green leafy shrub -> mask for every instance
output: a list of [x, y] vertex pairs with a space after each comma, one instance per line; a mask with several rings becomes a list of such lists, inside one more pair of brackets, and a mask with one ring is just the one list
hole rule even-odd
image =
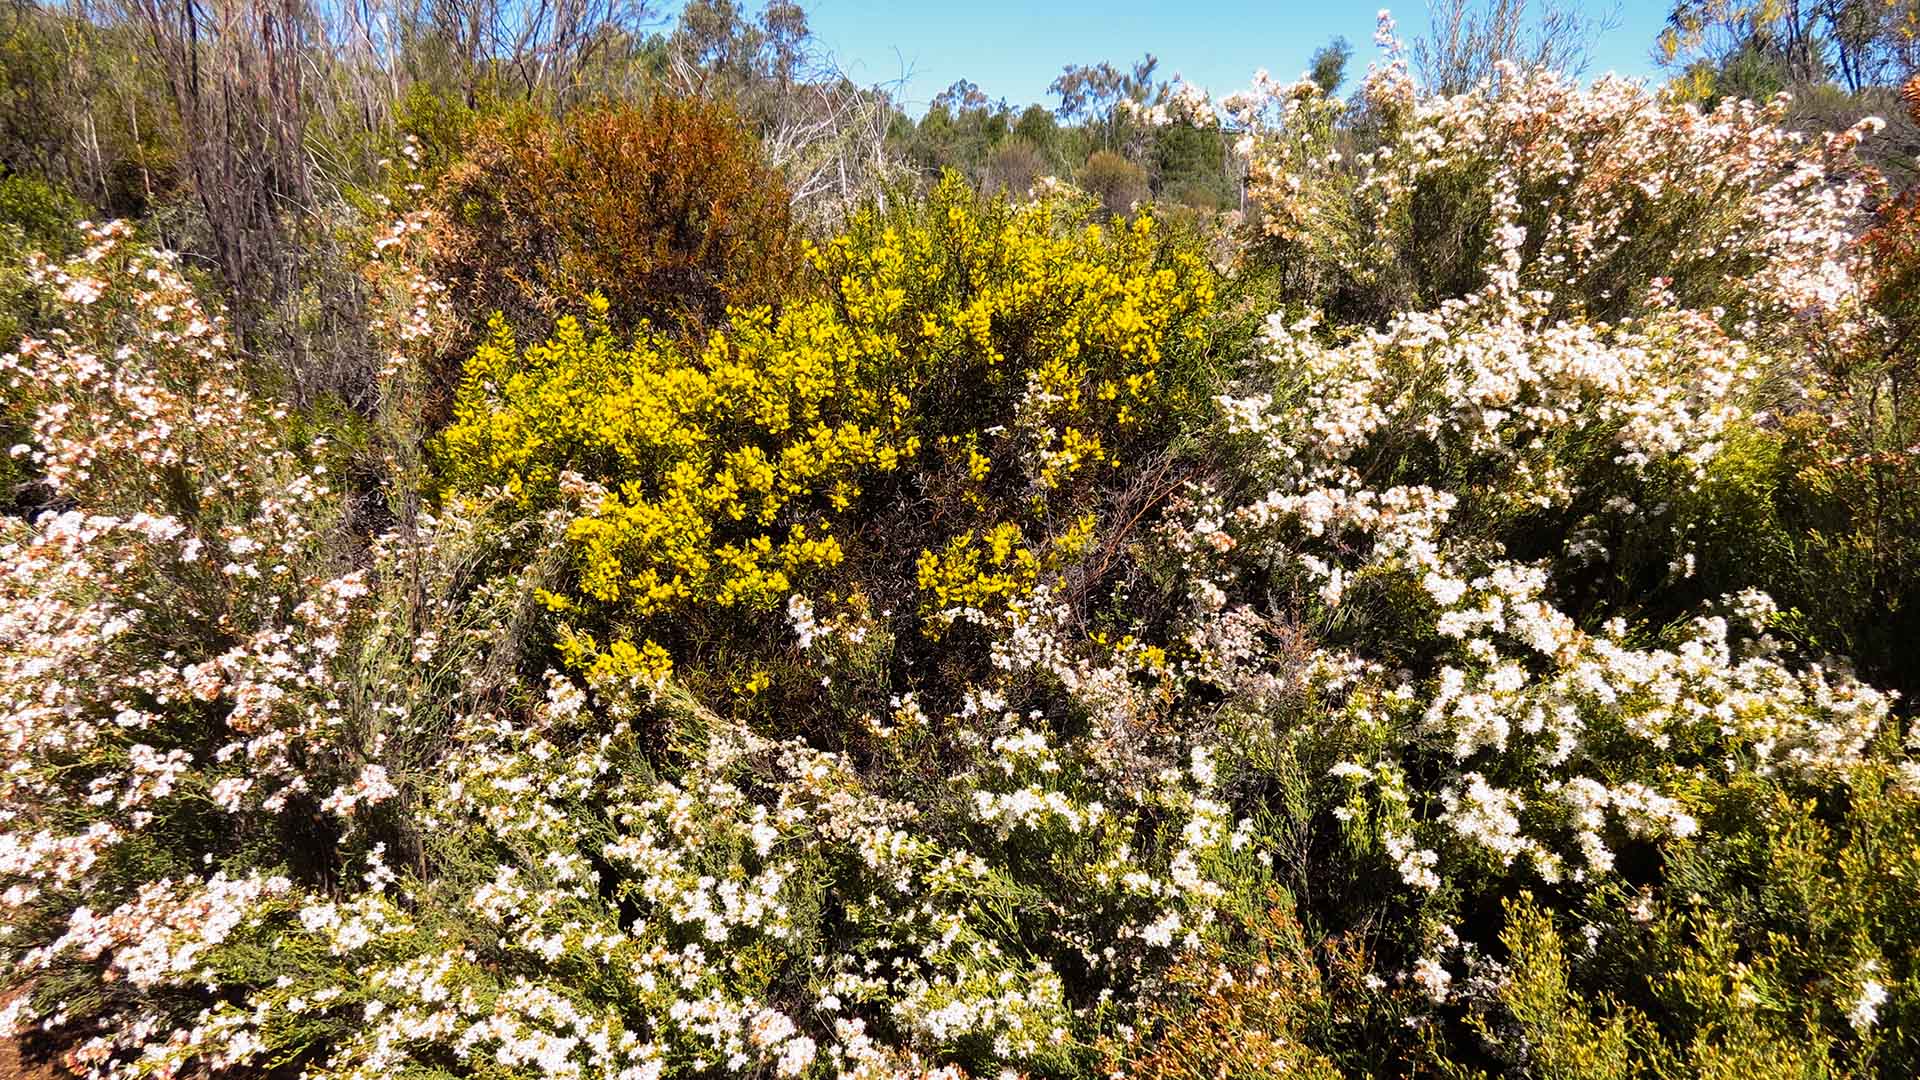
[[1920, 691], [1920, 672], [1910, 644], [1920, 629], [1920, 549], [1914, 541], [1920, 521], [1920, 466], [1911, 450], [1920, 436], [1912, 395], [1915, 366], [1920, 357], [1920, 310], [1912, 301], [1920, 278], [1920, 214], [1911, 196], [1887, 202], [1858, 245], [1861, 298], [1877, 318], [1861, 320], [1850, 333], [1824, 340], [1795, 375], [1811, 384], [1809, 400], [1780, 402], [1745, 425], [1712, 464], [1702, 484], [1667, 491], [1689, 550], [1696, 551], [1701, 596], [1758, 587], [1774, 597], [1783, 610], [1776, 628], [1811, 652], [1845, 657], [1876, 684], [1896, 690], [1909, 701]]
[[[82, 237], [76, 226], [85, 213], [73, 198], [27, 176], [11, 175], [0, 179], [0, 348], [13, 350], [26, 333], [43, 329], [38, 325], [43, 314], [31, 269], [30, 256], [40, 254], [57, 259], [73, 254]], [[11, 454], [0, 460], [0, 501], [19, 509], [32, 503], [33, 470]], [[14, 409], [0, 420], [0, 438], [9, 448], [18, 445], [25, 433], [24, 417]]]
[[996, 146], [988, 156], [982, 181], [983, 188], [989, 192], [1004, 191], [1013, 198], [1024, 197], [1038, 181], [1050, 172], [1050, 163], [1039, 147], [1019, 137], [1011, 137]]
[[77, 252], [83, 239], [77, 224], [87, 216], [84, 208], [68, 194], [31, 177], [15, 174], [0, 178], [0, 343], [11, 349], [25, 333], [35, 330], [38, 313], [28, 267], [29, 256], [37, 253], [57, 260]]

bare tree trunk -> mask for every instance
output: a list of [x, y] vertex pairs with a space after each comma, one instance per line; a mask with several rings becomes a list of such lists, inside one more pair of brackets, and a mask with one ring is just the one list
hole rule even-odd
[[[310, 15], [301, 0], [215, 0], [207, 7], [199, 0], [134, 0], [136, 17], [144, 24], [165, 72], [181, 126], [186, 170], [202, 210], [237, 332], [248, 346], [261, 351], [274, 309], [298, 295], [299, 268], [290, 232], [311, 203], [310, 171], [305, 147], [306, 105], [301, 69]], [[297, 362], [300, 342], [288, 341]]]

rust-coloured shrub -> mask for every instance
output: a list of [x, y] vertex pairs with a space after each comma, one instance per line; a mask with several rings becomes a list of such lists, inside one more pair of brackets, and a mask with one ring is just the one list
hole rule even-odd
[[[1862, 238], [1862, 244], [1871, 260], [1868, 287], [1870, 299], [1886, 318], [1903, 331], [1909, 327], [1920, 328], [1920, 188], [1888, 201], [1880, 210], [1874, 225]], [[1916, 112], [1920, 114], [1920, 76], [1914, 85]], [[1907, 344], [1906, 333], [1896, 331], [1896, 345]]]
[[[1331, 1004], [1323, 974], [1317, 966], [1289, 898], [1275, 894], [1266, 912], [1252, 914], [1244, 929], [1250, 932], [1240, 956], [1216, 955], [1178, 967], [1168, 978], [1169, 1001], [1153, 1011], [1153, 1022], [1134, 1030], [1129, 1043], [1108, 1047], [1107, 1073], [1145, 1080], [1211, 1080], [1285, 1076], [1308, 1080], [1341, 1080], [1336, 1063], [1317, 1050], [1315, 1034], [1328, 1023]], [[1343, 967], [1338, 949], [1327, 957], [1335, 971]]]
[[489, 120], [475, 136], [465, 157], [447, 172], [436, 195], [449, 225], [440, 253], [441, 274], [476, 320], [497, 309], [513, 324], [545, 330], [554, 316], [582, 309], [583, 295], [596, 289], [610, 300], [610, 322], [623, 331], [645, 319], [665, 331], [697, 334], [719, 323], [727, 307], [777, 303], [799, 264], [786, 184], [764, 161], [753, 136], [727, 108], [708, 101], [662, 97], [642, 104], [580, 110], [560, 120], [525, 114]]
[[1110, 214], [1127, 215], [1135, 204], [1145, 200], [1149, 195], [1146, 171], [1142, 167], [1111, 151], [1101, 150], [1093, 153], [1081, 168], [1078, 180], [1081, 187], [1098, 198]]

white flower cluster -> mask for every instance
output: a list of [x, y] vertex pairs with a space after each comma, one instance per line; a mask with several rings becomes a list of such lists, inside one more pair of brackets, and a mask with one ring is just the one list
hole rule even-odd
[[843, 611], [822, 619], [810, 600], [797, 592], [789, 597], [786, 609], [788, 618], [802, 650], [819, 649], [826, 662], [833, 663], [837, 650], [854, 649], [866, 644], [871, 630], [869, 623], [857, 612]]

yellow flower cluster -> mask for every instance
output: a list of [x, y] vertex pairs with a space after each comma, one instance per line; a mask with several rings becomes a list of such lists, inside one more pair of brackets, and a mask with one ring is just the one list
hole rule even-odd
[[1163, 405], [1159, 368], [1170, 345], [1200, 339], [1205, 327], [1192, 316], [1210, 311], [1216, 298], [1212, 276], [1196, 251], [1168, 250], [1155, 219], [1144, 213], [1125, 223], [1087, 223], [1087, 208], [1068, 198], [1044, 199], [1021, 207], [983, 206], [951, 175], [929, 195], [929, 211], [906, 224], [873, 212], [855, 216], [847, 231], [823, 247], [808, 247], [814, 267], [833, 281], [855, 335], [886, 350], [910, 350], [921, 373], [930, 377], [970, 375], [994, 386], [1009, 384], [1033, 391], [1055, 417], [1066, 423], [1139, 425], [1146, 409]]
[[671, 659], [662, 646], [650, 641], [638, 646], [624, 640], [614, 640], [603, 649], [591, 634], [567, 629], [558, 644], [562, 659], [569, 667], [582, 672], [592, 681], [610, 678], [632, 679], [655, 686], [665, 682], [672, 669]]
[[982, 537], [969, 530], [952, 540], [942, 552], [923, 551], [917, 566], [917, 583], [935, 610], [963, 607], [983, 609], [1029, 589], [1039, 572], [1039, 558], [1026, 546], [1018, 525], [1004, 522], [987, 531]]
[[[702, 354], [689, 360], [663, 340], [644, 336], [630, 347], [619, 345], [603, 325], [589, 328], [567, 318], [547, 343], [517, 350], [511, 331], [496, 320], [491, 337], [470, 362], [443, 449], [455, 482], [501, 486], [526, 506], [552, 500], [564, 469], [603, 485], [605, 494], [567, 529], [578, 556], [580, 596], [651, 615], [689, 603], [764, 604], [787, 594], [797, 571], [838, 562], [842, 551], [825, 522], [828, 515], [845, 511], [860, 492], [861, 477], [894, 469], [918, 450], [919, 440], [907, 432], [908, 400], [861, 382], [858, 349], [821, 308], [802, 308], [775, 323], [764, 310], [740, 313], [730, 334], [716, 334]], [[556, 597], [555, 606], [568, 610], [574, 602]]]
[[956, 537], [939, 552], [922, 551], [917, 564], [917, 584], [925, 599], [923, 610], [929, 618], [922, 628], [928, 636], [938, 638], [957, 608], [993, 614], [1026, 596], [1043, 574], [1054, 572], [1093, 546], [1098, 523], [1094, 514], [1084, 513], [1038, 551], [1030, 547], [1019, 525], [1004, 522], [982, 532], [970, 530]]
[[[867, 484], [912, 462], [930, 475], [947, 467], [970, 478], [973, 521], [1027, 514], [1044, 535], [1061, 529], [1042, 520], [1045, 494], [1094, 465], [1112, 463], [1115, 441], [1176, 403], [1160, 370], [1170, 350], [1199, 338], [1215, 297], [1211, 273], [1198, 256], [1168, 244], [1151, 218], [1093, 225], [1083, 204], [1059, 198], [1019, 207], [984, 201], [950, 178], [916, 208], [856, 214], [843, 234], [806, 254], [827, 285], [825, 297], [785, 308], [736, 311], [697, 354], [645, 330], [629, 345], [611, 335], [601, 300], [586, 323], [563, 319], [550, 340], [522, 348], [502, 319], [470, 361], [440, 448], [446, 475], [457, 490], [501, 489], [530, 511], [556, 506], [569, 473], [595, 493], [566, 530], [576, 570], [565, 592], [545, 599], [571, 620], [589, 614], [645, 619], [713, 608], [766, 609], [845, 557], [846, 523]], [[1020, 586], [1018, 524], [986, 531], [996, 580], [949, 581], [955, 602]], [[569, 658], [577, 666], [659, 670], [658, 645], [614, 642], [639, 658], [618, 659], [576, 634]], [[995, 485], [1020, 491], [1018, 498], [983, 495]], [[955, 558], [976, 542], [970, 532], [951, 548]]]

